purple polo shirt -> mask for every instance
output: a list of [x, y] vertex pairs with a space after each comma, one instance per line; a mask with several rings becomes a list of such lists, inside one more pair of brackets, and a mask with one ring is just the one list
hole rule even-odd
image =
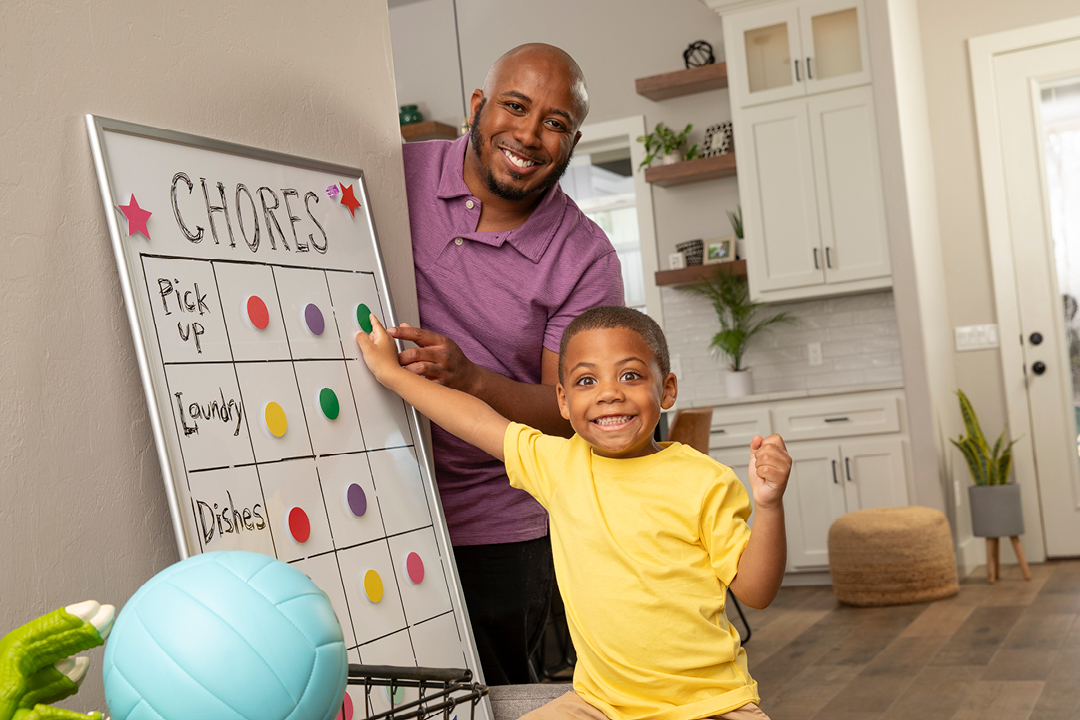
[[[452, 338], [471, 361], [514, 380], [535, 384], [540, 383], [542, 347], [558, 352], [563, 330], [576, 315], [597, 305], [624, 304], [620, 264], [608, 238], [557, 185], [548, 191], [525, 224], [511, 231], [476, 232], [482, 206], [463, 180], [463, 166], [469, 135], [456, 140], [404, 144], [403, 153], [421, 327]], [[511, 487], [502, 462], [432, 424], [436, 477], [453, 545], [476, 545], [534, 540], [547, 534], [547, 516], [542, 507], [525, 492]]]

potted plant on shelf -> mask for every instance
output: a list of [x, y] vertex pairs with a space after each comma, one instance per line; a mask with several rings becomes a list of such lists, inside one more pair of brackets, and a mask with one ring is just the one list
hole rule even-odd
[[736, 259], [745, 259], [745, 250], [743, 230], [743, 225], [741, 208], [741, 204], [737, 204], [737, 208], [735, 212], [728, 210], [726, 212], [736, 237]]
[[662, 164], [667, 165], [686, 160], [694, 159], [698, 153], [698, 145], [694, 144], [683, 154], [680, 149], [686, 144], [686, 136], [693, 126], [689, 123], [681, 132], [677, 133], [662, 123], [657, 124], [654, 131], [637, 138], [637, 142], [642, 142], [645, 147], [646, 155], [640, 165], [639, 169], [649, 166], [659, 156], [662, 160]]
[[729, 398], [753, 394], [752, 370], [744, 365], [744, 356], [755, 336], [770, 329], [774, 325], [796, 323], [796, 319], [786, 311], [766, 316], [760, 314], [765, 303], [750, 301], [747, 282], [742, 278], [720, 269], [714, 277], [688, 287], [692, 291], [705, 296], [711, 301], [721, 327], [720, 331], [714, 336], [710, 345], [714, 352], [727, 360], [730, 372], [724, 377]]
[[1018, 439], [1005, 443], [1006, 429], [1003, 429], [992, 448], [986, 440], [973, 407], [963, 391], [957, 390], [961, 412], [967, 434], [950, 440], [963, 454], [975, 484], [968, 488], [971, 511], [973, 536], [988, 538], [988, 571], [990, 582], [995, 581], [996, 573], [997, 539], [1001, 537], [1010, 537], [1026, 578], [1026, 564], [1019, 543], [1019, 536], [1025, 532], [1019, 484], [1009, 481], [1012, 462], [1011, 449]]

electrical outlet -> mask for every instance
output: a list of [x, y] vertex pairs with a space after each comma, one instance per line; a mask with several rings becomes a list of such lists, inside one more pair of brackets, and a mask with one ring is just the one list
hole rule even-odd
[[820, 342], [808, 343], [808, 361], [810, 366], [821, 366], [823, 361], [822, 352], [822, 347]]

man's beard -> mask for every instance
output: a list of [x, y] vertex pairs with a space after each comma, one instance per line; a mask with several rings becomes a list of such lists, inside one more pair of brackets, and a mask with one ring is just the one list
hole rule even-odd
[[[490, 192], [499, 198], [514, 202], [522, 202], [537, 194], [542, 194], [551, 187], [557, 184], [565, 172], [573, 156], [573, 149], [564, 161], [538, 186], [530, 190], [522, 190], [508, 184], [501, 182], [495, 178], [490, 168], [484, 163], [481, 148], [485, 143], [485, 139], [479, 128], [482, 111], [488, 99], [484, 98], [475, 112], [471, 122], [471, 135], [470, 142], [472, 149], [475, 153], [480, 165], [482, 177]], [[495, 148], [491, 152], [501, 152]]]

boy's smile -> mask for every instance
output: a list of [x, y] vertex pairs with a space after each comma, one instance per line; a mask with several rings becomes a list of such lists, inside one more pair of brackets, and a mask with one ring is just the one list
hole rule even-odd
[[557, 385], [557, 396], [563, 417], [569, 419], [574, 429], [600, 456], [624, 458], [639, 457], [659, 452], [662, 448], [652, 438], [662, 408], [671, 408], [678, 392], [674, 374], [662, 377], [649, 346], [636, 331], [624, 328], [602, 328], [582, 331], [569, 340], [564, 359], [565, 383]]

